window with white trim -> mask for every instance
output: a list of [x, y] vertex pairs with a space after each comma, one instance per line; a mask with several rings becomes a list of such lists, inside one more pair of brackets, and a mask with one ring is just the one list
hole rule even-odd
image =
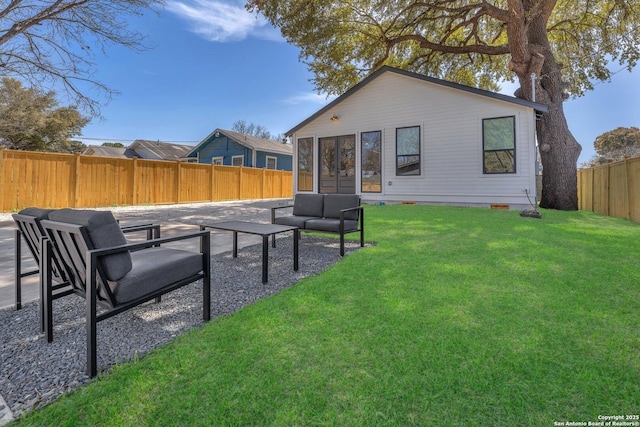
[[302, 138], [298, 139], [298, 160], [297, 169], [298, 167], [297, 179], [298, 183], [297, 188], [298, 191], [313, 191], [313, 167], [314, 163], [313, 142], [312, 136], [307, 138]]
[[223, 165], [224, 157], [213, 157], [211, 163], [214, 165]]
[[273, 169], [273, 170], [277, 169], [277, 158], [273, 156], [266, 156], [266, 168], [269, 169]]
[[420, 134], [420, 126], [414, 126], [412, 127], [396, 128], [396, 175], [399, 176], [421, 175]]
[[373, 131], [371, 132], [365, 132], [361, 133], [361, 192], [382, 192], [381, 178], [381, 143], [382, 131]]
[[504, 174], [516, 172], [515, 129], [515, 116], [510, 116], [506, 117], [488, 118], [482, 120], [483, 144], [483, 174]]
[[232, 166], [243, 166], [244, 162], [244, 156], [242, 155], [238, 155], [240, 156], [233, 156], [232, 159]]

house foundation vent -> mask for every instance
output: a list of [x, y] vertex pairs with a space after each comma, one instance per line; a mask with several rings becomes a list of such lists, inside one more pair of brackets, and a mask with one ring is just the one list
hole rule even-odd
[[491, 204], [490, 207], [492, 209], [507, 210], [511, 209], [510, 208], [509, 204]]

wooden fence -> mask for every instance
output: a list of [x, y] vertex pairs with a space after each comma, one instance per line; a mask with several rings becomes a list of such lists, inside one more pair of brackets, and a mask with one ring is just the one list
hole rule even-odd
[[578, 186], [579, 210], [590, 210], [604, 215], [625, 218], [635, 222], [640, 222], [640, 157], [637, 157], [618, 162], [592, 168], [578, 170]]
[[0, 211], [5, 212], [18, 210], [30, 206], [49, 208], [71, 207], [75, 208], [129, 205], [164, 204], [250, 199], [290, 198], [293, 192], [292, 172], [284, 171], [178, 162], [117, 158], [7, 150], [1, 150], [0, 165]]

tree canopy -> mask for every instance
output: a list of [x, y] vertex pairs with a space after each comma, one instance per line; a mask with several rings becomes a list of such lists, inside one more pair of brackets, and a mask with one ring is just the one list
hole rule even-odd
[[116, 92], [92, 78], [95, 71], [95, 57], [104, 54], [109, 45], [120, 45], [139, 50], [146, 49], [144, 36], [128, 26], [127, 17], [141, 14], [152, 6], [164, 4], [163, 0], [43, 0], [37, 1], [13, 0], [0, 2], [0, 71], [3, 75], [20, 79], [32, 86], [47, 90], [58, 87], [63, 90], [82, 108], [95, 114], [99, 112], [99, 102], [94, 96], [99, 93], [109, 98]]
[[587, 163], [586, 166], [594, 166], [623, 160], [629, 157], [636, 157], [640, 156], [640, 129], [637, 127], [619, 127], [615, 129], [604, 133], [598, 136], [594, 142], [594, 147], [597, 155]]
[[[541, 206], [560, 209], [577, 209], [577, 160], [582, 149], [569, 130], [563, 110], [563, 102], [570, 96], [580, 96], [592, 88], [594, 80], [606, 80], [611, 76], [610, 63], [617, 62], [630, 69], [635, 66], [640, 55], [640, 3], [636, 0], [442, 0], [395, 2], [384, 0], [339, 0], [332, 2], [317, 0], [248, 0], [247, 9], [262, 13], [274, 25], [280, 28], [284, 38], [301, 48], [301, 56], [314, 74], [314, 82], [317, 90], [339, 95], [384, 64], [494, 91], [502, 80], [517, 81], [520, 87], [515, 94], [519, 98], [536, 101], [548, 105], [548, 110], [537, 123], [540, 153], [544, 170]], [[531, 74], [536, 76], [534, 88], [531, 83]]]
[[73, 141], [73, 137], [80, 134], [83, 127], [89, 122], [89, 118], [82, 116], [75, 106], [59, 107], [56, 99], [55, 92], [51, 91], [45, 93], [36, 88], [24, 88], [19, 80], [3, 77], [0, 83], [0, 142], [4, 148], [23, 150], [63, 152], [79, 152], [86, 148], [81, 142]]

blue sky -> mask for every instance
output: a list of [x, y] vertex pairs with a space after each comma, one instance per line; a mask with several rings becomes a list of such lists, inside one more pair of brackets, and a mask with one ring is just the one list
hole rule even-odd
[[[169, 1], [159, 15], [151, 13], [131, 22], [139, 32], [148, 35], [155, 48], [139, 53], [117, 47], [109, 49], [106, 56], [97, 58], [98, 65], [95, 79], [120, 92], [102, 110], [103, 120], [95, 119], [83, 129], [83, 143], [99, 145], [106, 141], [119, 142], [127, 145], [135, 139], [161, 140], [195, 145], [216, 128], [230, 129], [237, 119], [265, 126], [273, 134], [284, 133], [329, 102], [325, 96], [316, 93], [310, 80], [313, 76], [298, 59], [299, 49], [286, 43], [266, 21], [245, 11], [242, 1], [189, 0]], [[584, 97], [566, 101], [565, 110], [570, 129], [584, 148], [578, 163], [588, 160], [594, 155], [593, 142], [598, 135], [618, 127], [640, 126], [640, 69], [630, 73], [624, 70], [613, 76], [611, 82], [600, 83]], [[502, 92], [512, 95], [513, 89], [506, 85]], [[617, 71], [621, 68], [614, 65], [611, 70]]]

